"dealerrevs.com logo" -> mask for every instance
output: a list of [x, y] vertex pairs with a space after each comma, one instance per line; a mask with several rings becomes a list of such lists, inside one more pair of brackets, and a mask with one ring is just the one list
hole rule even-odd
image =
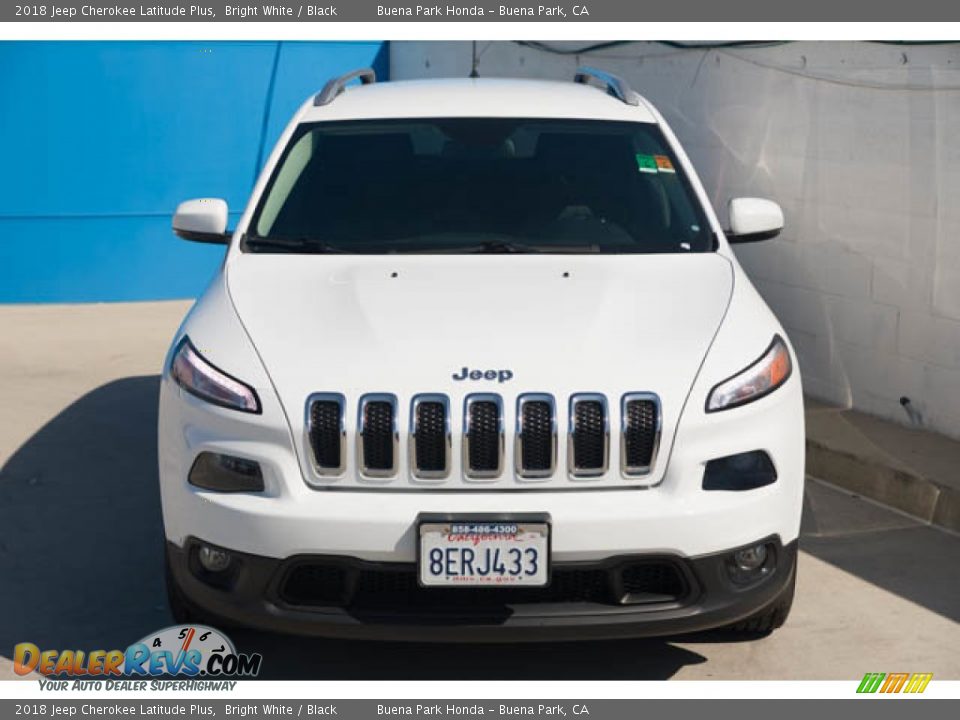
[[107, 650], [41, 649], [33, 643], [25, 642], [17, 644], [14, 649], [14, 670], [19, 675], [37, 673], [49, 677], [80, 679], [149, 678], [176, 676], [191, 678], [256, 677], [261, 670], [262, 655], [238, 653], [230, 639], [216, 629], [200, 625], [169, 626], [147, 636], [123, 650], [117, 649]]

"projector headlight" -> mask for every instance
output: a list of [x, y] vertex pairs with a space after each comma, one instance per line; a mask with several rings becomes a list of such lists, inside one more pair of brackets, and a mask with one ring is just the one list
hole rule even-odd
[[769, 394], [785, 383], [792, 373], [792, 363], [789, 351], [784, 340], [777, 334], [768, 349], [760, 359], [736, 375], [716, 385], [709, 394], [706, 406], [706, 412], [714, 412], [738, 407], [756, 400]]
[[184, 337], [176, 349], [171, 365], [171, 376], [178, 385], [188, 392], [206, 401], [219, 406], [256, 414], [261, 412], [260, 402], [255, 391], [250, 387], [218, 369], [203, 358], [193, 346], [188, 338]]

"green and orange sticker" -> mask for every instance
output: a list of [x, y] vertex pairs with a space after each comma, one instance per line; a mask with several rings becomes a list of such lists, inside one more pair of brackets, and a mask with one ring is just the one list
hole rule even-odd
[[659, 172], [674, 173], [676, 172], [669, 157], [664, 155], [655, 155], [654, 158]]
[[638, 153], [635, 156], [639, 172], [655, 174], [659, 172], [668, 173], [675, 173], [676, 171], [669, 157], [665, 155], [650, 155]]

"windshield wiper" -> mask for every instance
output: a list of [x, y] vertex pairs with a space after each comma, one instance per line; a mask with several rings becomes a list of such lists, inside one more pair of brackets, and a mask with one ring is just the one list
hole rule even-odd
[[599, 245], [554, 245], [550, 244], [532, 245], [506, 241], [487, 241], [482, 243], [448, 247], [440, 247], [432, 246], [403, 249], [390, 248], [387, 252], [393, 254], [434, 254], [438, 255], [457, 254], [510, 254], [514, 253], [533, 254], [584, 254], [601, 253]]
[[345, 254], [350, 252], [343, 248], [331, 244], [320, 238], [307, 237], [293, 238], [259, 237], [249, 237], [245, 239], [246, 246], [255, 250], [259, 248], [270, 249], [278, 249], [291, 251], [306, 250], [314, 253], [333, 254]]
[[439, 233], [389, 240], [391, 246], [385, 252], [400, 254], [461, 254], [502, 253], [536, 253], [541, 252], [540, 248], [498, 237], [492, 237], [487, 233], [450, 233]]
[[528, 245], [511, 241], [497, 240], [488, 240], [480, 243], [474, 247], [464, 249], [463, 252], [474, 253], [536, 253], [541, 251], [537, 249]]
[[601, 248], [597, 245], [557, 245], [549, 244], [533, 245], [503, 241], [487, 241], [474, 248], [465, 249], [464, 252], [481, 253], [525, 253], [548, 254], [574, 254], [599, 253]]

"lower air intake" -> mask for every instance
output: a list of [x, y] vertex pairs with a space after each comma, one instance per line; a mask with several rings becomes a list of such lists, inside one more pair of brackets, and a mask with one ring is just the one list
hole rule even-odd
[[622, 568], [620, 574], [621, 587], [624, 594], [620, 601], [625, 604], [639, 604], [669, 602], [675, 602], [683, 598], [688, 592], [688, 586], [682, 574], [674, 564], [669, 562], [651, 562], [631, 563]]
[[425, 588], [419, 585], [415, 565], [368, 563], [346, 559], [316, 557], [299, 562], [284, 573], [278, 588], [279, 599], [289, 606], [342, 608], [358, 614], [374, 613], [382, 617], [428, 616], [440, 622], [446, 615], [458, 618], [481, 617], [518, 607], [535, 605], [590, 604], [599, 610], [635, 605], [681, 604], [691, 597], [691, 589], [680, 566], [669, 561], [630, 559], [614, 566], [602, 563], [593, 566], [569, 567], [558, 566], [553, 569], [551, 583], [545, 587], [517, 588], [507, 586], [493, 590], [489, 588]]

